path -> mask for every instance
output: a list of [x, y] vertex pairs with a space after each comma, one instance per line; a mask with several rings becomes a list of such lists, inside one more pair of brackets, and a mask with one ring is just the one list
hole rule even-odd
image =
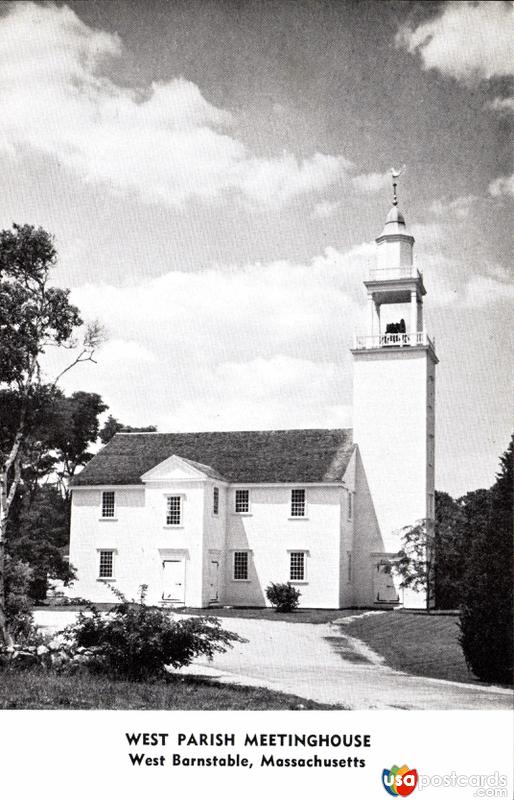
[[[327, 624], [321, 625], [250, 619], [223, 618], [222, 626], [236, 632], [248, 640], [246, 644], [237, 644], [233, 649], [217, 655], [211, 663], [200, 659], [180, 672], [215, 678], [220, 681], [265, 687], [283, 692], [291, 693], [323, 703], [340, 704], [347, 708], [358, 709], [502, 709], [512, 708], [513, 694], [510, 690], [478, 684], [465, 684], [410, 675], [396, 671], [384, 665], [380, 657], [360, 641], [346, 636], [342, 638], [339, 626]], [[69, 624], [75, 616], [73, 612], [35, 611], [37, 624], [57, 628]]]

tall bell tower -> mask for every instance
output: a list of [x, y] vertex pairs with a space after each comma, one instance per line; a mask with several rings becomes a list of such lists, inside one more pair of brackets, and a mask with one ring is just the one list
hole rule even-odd
[[400, 529], [426, 518], [430, 528], [434, 518], [435, 366], [438, 362], [434, 344], [425, 331], [423, 317], [423, 299], [426, 294], [422, 273], [414, 266], [413, 255], [414, 240], [398, 207], [397, 184], [399, 173], [393, 171], [393, 201], [382, 232], [376, 240], [377, 250], [376, 264], [364, 282], [368, 297], [369, 313], [367, 335], [355, 335], [352, 351], [354, 366], [354, 440], [358, 447], [362, 495], [368, 498], [368, 509], [363, 505], [361, 518], [356, 534], [369, 541], [368, 554], [360, 567], [364, 588], [360, 604], [387, 605], [402, 604], [408, 607], [426, 607], [426, 593], [399, 588], [399, 581], [391, 575], [388, 562], [401, 547]]

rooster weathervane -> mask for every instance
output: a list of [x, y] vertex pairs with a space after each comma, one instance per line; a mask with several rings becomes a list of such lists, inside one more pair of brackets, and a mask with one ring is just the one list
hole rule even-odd
[[395, 207], [398, 203], [397, 190], [398, 180], [400, 176], [404, 174], [406, 170], [406, 165], [404, 164], [398, 169], [393, 168], [395, 167], [391, 167], [390, 172], [391, 172], [393, 188], [393, 204]]

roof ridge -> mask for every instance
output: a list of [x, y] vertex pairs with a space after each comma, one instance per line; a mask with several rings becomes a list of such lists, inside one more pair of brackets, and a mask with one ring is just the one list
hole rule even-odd
[[145, 436], [184, 435], [207, 434], [226, 434], [239, 433], [243, 434], [272, 433], [305, 432], [332, 431], [352, 431], [353, 427], [343, 427], [329, 428], [318, 427], [314, 428], [309, 428], [255, 429], [219, 430], [183, 431], [117, 431], [114, 436]]

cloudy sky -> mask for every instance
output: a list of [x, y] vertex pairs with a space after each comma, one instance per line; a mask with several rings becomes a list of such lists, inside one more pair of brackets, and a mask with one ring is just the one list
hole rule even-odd
[[115, 416], [129, 424], [156, 424], [161, 431], [352, 426], [350, 341], [354, 330], [366, 332], [364, 280], [390, 203], [389, 167], [407, 163], [399, 201], [416, 241], [416, 260], [426, 279], [426, 330], [436, 338], [438, 355], [437, 486], [456, 495], [493, 482], [498, 456], [507, 446], [510, 428], [511, 326], [510, 218], [513, 189], [511, 153], [513, 16], [509, 2], [373, 2], [181, 0], [90, 0], [64, 3], [0, 2], [0, 159], [2, 175], [1, 228], [15, 221], [39, 224], [54, 234], [61, 259], [53, 280], [68, 287], [86, 319], [100, 318], [110, 333], [95, 365], [84, 364], [66, 375], [64, 389], [99, 391]]

